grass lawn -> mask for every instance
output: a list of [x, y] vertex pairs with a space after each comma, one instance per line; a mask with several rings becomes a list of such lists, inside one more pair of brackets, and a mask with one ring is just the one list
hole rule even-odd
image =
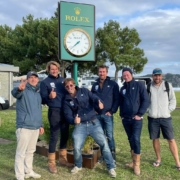
[[177, 103], [177, 107], [180, 107], [180, 92], [178, 91], [176, 92], [175, 92]]
[[[116, 170], [117, 174], [117, 178], [115, 179], [122, 180], [160, 180], [176, 180], [180, 179], [180, 172], [175, 169], [175, 163], [171, 154], [168, 147], [167, 141], [161, 138], [162, 165], [157, 168], [153, 167], [152, 164], [155, 160], [155, 156], [151, 141], [149, 138], [147, 127], [147, 119], [145, 115], [143, 123], [143, 128], [141, 138], [141, 143], [142, 148], [141, 155], [141, 175], [136, 177], [133, 173], [133, 170], [125, 168], [124, 164], [129, 162], [130, 158], [129, 145], [127, 139], [126, 134], [117, 113], [115, 116], [114, 132], [115, 136], [117, 155], [117, 166]], [[2, 122], [0, 129], [0, 138], [10, 139], [14, 141], [8, 145], [4, 145], [0, 144], [0, 180], [15, 180], [14, 171], [14, 159], [16, 146], [15, 127], [15, 117], [16, 115], [15, 110], [7, 110], [3, 111], [0, 111], [0, 117]], [[111, 179], [108, 175], [105, 165], [98, 164], [93, 170], [82, 168], [84, 169], [77, 174], [73, 175], [70, 174], [70, 169], [58, 166], [58, 174], [50, 174], [47, 169], [47, 158], [43, 157], [39, 155], [35, 154], [34, 161], [34, 170], [42, 175], [42, 180], [98, 180]], [[179, 146], [180, 142], [180, 110], [176, 110], [172, 113], [175, 136], [176, 141]], [[47, 108], [43, 108], [43, 116], [46, 117], [47, 112]], [[41, 139], [45, 138], [42, 135]]]

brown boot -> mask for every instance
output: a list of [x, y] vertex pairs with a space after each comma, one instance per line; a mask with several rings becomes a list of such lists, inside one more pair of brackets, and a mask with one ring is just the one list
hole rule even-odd
[[136, 175], [140, 175], [140, 154], [134, 154], [133, 157], [134, 171], [135, 176]]
[[55, 153], [48, 153], [48, 168], [51, 173], [57, 173], [56, 163], [55, 158], [56, 160], [55, 156], [56, 158]]
[[133, 168], [133, 157], [134, 151], [132, 150], [130, 151], [131, 153], [132, 162], [126, 164], [125, 166], [131, 168]]
[[61, 166], [74, 167], [74, 164], [68, 162], [67, 157], [67, 150], [65, 149], [59, 149], [59, 162]]

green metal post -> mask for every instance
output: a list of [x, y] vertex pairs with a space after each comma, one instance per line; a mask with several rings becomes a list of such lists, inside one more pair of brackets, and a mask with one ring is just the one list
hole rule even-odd
[[79, 63], [75, 62], [73, 64], [73, 76], [77, 86], [78, 86], [78, 64]]

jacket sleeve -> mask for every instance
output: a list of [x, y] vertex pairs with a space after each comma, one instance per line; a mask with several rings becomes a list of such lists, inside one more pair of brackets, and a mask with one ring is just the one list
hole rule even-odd
[[122, 116], [123, 118], [123, 97], [122, 92], [123, 88], [121, 88], [119, 94], [119, 102], [120, 114], [119, 112], [121, 118]]
[[18, 99], [20, 99], [23, 95], [23, 91], [19, 91], [18, 88], [19, 87], [15, 87], [11, 92], [12, 96]]
[[92, 86], [91, 91], [93, 94], [94, 88], [96, 83], [95, 82]]
[[150, 99], [146, 89], [143, 83], [139, 82], [139, 91], [140, 101], [140, 105], [138, 110], [137, 115], [141, 117], [146, 113], [147, 109], [148, 108], [150, 103]]
[[44, 81], [42, 81], [40, 85], [40, 93], [42, 100], [42, 104], [48, 104], [49, 99], [49, 95], [47, 87]]
[[174, 91], [171, 84], [169, 82], [169, 107], [168, 107], [170, 112], [173, 112], [171, 111], [175, 110], [176, 106], [176, 99]]
[[93, 102], [94, 106], [95, 109], [99, 109], [99, 99], [103, 104], [103, 101], [96, 95], [87, 89], [88, 93], [88, 95], [91, 101]]
[[64, 115], [66, 120], [69, 124], [73, 124], [74, 126], [74, 115], [73, 111], [68, 104], [68, 102], [64, 100], [63, 111], [64, 109]]
[[116, 113], [117, 110], [119, 105], [119, 87], [117, 83], [115, 83], [113, 90], [113, 104], [110, 112], [112, 113], [110, 114]]

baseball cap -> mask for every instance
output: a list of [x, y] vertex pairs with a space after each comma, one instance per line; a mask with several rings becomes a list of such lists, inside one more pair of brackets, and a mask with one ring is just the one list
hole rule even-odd
[[38, 74], [34, 71], [29, 71], [27, 74], [27, 79], [31, 76], [33, 75], [37, 77], [38, 77]]
[[158, 74], [162, 74], [162, 70], [159, 68], [155, 68], [152, 73], [153, 75]]

